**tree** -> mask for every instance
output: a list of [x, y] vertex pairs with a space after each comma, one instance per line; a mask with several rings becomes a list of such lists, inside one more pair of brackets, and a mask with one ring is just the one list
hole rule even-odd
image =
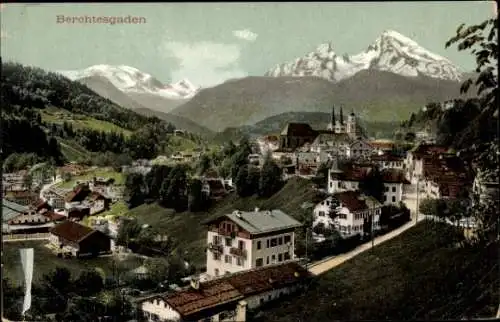
[[374, 166], [365, 176], [361, 182], [359, 183], [359, 187], [360, 191], [369, 196], [371, 196], [378, 200], [379, 202], [383, 202], [384, 193], [385, 187], [383, 181], [383, 177], [381, 172], [377, 166]]
[[93, 269], [83, 271], [75, 282], [75, 288], [78, 294], [82, 296], [90, 296], [95, 294], [99, 292], [103, 289], [104, 285], [104, 281], [102, 276], [98, 271]]
[[[486, 173], [499, 168], [498, 119], [498, 97], [499, 93], [497, 68], [498, 64], [498, 37], [497, 33], [498, 23], [498, 16], [478, 24], [467, 27], [463, 24], [457, 28], [456, 35], [447, 42], [445, 48], [456, 44], [459, 51], [468, 50], [475, 56], [477, 77], [468, 79], [462, 84], [461, 92], [466, 94], [474, 84], [476, 88], [476, 94], [479, 99], [480, 112], [478, 116], [472, 120], [465, 130], [458, 134], [453, 146], [461, 150], [457, 153], [463, 158], [476, 165], [476, 173]], [[498, 239], [500, 221], [499, 216], [499, 205], [497, 201], [474, 202], [473, 206], [469, 208], [468, 215], [472, 216], [478, 224], [477, 234], [478, 242], [488, 244]], [[492, 181], [498, 181], [498, 173], [492, 177]], [[474, 200], [478, 200], [480, 196], [472, 195]]]
[[33, 186], [33, 178], [31, 174], [26, 174], [23, 178], [23, 187], [27, 190], [31, 190]]
[[189, 211], [194, 212], [200, 211], [203, 210], [206, 204], [207, 199], [203, 192], [202, 191], [202, 182], [198, 179], [192, 179], [190, 184], [189, 186], [188, 207]]
[[72, 180], [72, 174], [69, 172], [63, 172], [62, 174], [62, 178], [64, 182], [68, 182]]
[[145, 198], [144, 187], [144, 178], [141, 174], [137, 173], [131, 173], [126, 176], [125, 185], [125, 192], [124, 190], [125, 199], [130, 209], [134, 208], [144, 203]]
[[248, 178], [249, 174], [249, 169], [247, 165], [242, 165], [239, 169], [236, 176], [235, 183], [236, 187], [236, 191], [239, 196], [244, 197], [249, 196]]
[[264, 197], [270, 197], [280, 189], [281, 189], [283, 185], [282, 172], [281, 168], [268, 156], [265, 160], [261, 170], [260, 175], [258, 189], [259, 196]]
[[203, 175], [206, 171], [210, 169], [212, 161], [208, 155], [207, 154], [203, 154], [200, 158], [200, 159], [197, 166], [197, 171], [199, 175]]

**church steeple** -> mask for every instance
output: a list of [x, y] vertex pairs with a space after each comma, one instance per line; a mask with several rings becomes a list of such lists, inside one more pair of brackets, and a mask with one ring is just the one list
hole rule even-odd
[[343, 110], [341, 105], [340, 112], [340, 124], [344, 124], [343, 115]]

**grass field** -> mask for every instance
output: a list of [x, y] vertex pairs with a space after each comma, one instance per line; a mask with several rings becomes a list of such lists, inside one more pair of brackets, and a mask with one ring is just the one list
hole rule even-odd
[[[80, 272], [86, 269], [95, 268], [101, 268], [107, 276], [111, 276], [114, 264], [114, 260], [112, 256], [84, 259], [79, 259], [73, 258], [67, 259], [59, 258], [48, 249], [45, 245], [48, 241], [24, 241], [22, 242], [7, 242], [3, 244], [3, 256], [2, 261], [4, 264], [3, 274], [13, 282], [21, 286], [24, 281], [19, 251], [22, 248], [34, 248], [34, 282], [36, 283], [43, 275], [48, 273], [58, 266], [65, 267], [71, 271], [73, 277], [77, 277]], [[127, 271], [139, 267], [142, 263], [142, 259], [135, 257], [129, 257], [122, 262], [115, 260], [116, 266], [120, 271]]]
[[60, 145], [61, 149], [61, 151], [68, 161], [75, 161], [84, 158], [90, 154], [88, 151], [74, 142], [58, 138], [58, 141]]
[[498, 242], [487, 249], [479, 249], [471, 247], [460, 248], [457, 244], [464, 236], [448, 225], [429, 222], [424, 222], [399, 236], [358, 256], [321, 276], [303, 293], [266, 308], [261, 312], [266, 321], [323, 321], [348, 320], [453, 320], [465, 317], [493, 317], [498, 307], [499, 289]]
[[58, 184], [57, 187], [62, 188], [70, 188], [74, 186], [77, 180], [90, 180], [94, 177], [102, 177], [113, 178], [115, 181], [114, 185], [123, 185], [125, 181], [125, 177], [122, 173], [114, 171], [114, 170], [106, 168], [98, 168], [100, 169], [93, 170], [81, 176], [74, 177], [69, 181]]
[[69, 122], [77, 129], [87, 128], [100, 131], [111, 132], [121, 132], [125, 135], [129, 135], [132, 133], [130, 131], [122, 128], [112, 123], [100, 120], [90, 117], [83, 115], [74, 114], [60, 109], [52, 108], [42, 110], [41, 114], [43, 122], [61, 124], [64, 122]]
[[188, 260], [198, 268], [205, 265], [206, 233], [206, 227], [201, 223], [205, 220], [229, 213], [237, 209], [249, 211], [257, 207], [261, 209], [280, 209], [293, 216], [297, 216], [302, 209], [300, 206], [305, 202], [315, 199], [316, 193], [311, 187], [311, 182], [307, 180], [298, 178], [293, 178], [287, 182], [284, 188], [268, 199], [260, 199], [256, 197], [240, 198], [233, 194], [216, 204], [213, 208], [206, 212], [193, 213], [189, 212], [175, 213], [171, 210], [163, 208], [157, 204], [143, 205], [131, 210], [128, 215], [138, 218], [140, 223], [148, 224], [161, 232], [174, 237], [186, 252]]

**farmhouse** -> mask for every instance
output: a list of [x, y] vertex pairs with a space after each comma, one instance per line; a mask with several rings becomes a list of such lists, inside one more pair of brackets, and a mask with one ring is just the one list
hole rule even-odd
[[187, 288], [174, 293], [151, 297], [141, 303], [142, 315], [149, 321], [234, 321], [243, 322], [247, 320], [246, 313], [257, 308], [265, 303], [275, 300], [301, 289], [310, 276], [309, 272], [295, 262], [290, 262], [283, 264], [263, 267], [230, 275], [203, 283], [192, 281], [191, 286]]
[[103, 233], [72, 221], [67, 220], [50, 229], [50, 241], [58, 253], [71, 253], [73, 256], [78, 257], [88, 255], [96, 256], [103, 253], [109, 253], [111, 249], [111, 239]]

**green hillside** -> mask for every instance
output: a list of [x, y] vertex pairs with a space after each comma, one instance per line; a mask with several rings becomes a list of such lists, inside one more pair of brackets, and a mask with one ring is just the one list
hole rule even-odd
[[423, 222], [399, 236], [369, 251], [363, 253], [321, 276], [303, 293], [273, 306], [265, 308], [262, 313], [263, 319], [255, 318], [255, 321], [323, 321], [348, 320], [456, 320], [468, 317], [493, 317], [497, 309], [500, 288], [498, 270], [498, 242], [490, 245], [488, 249], [475, 248], [471, 246], [460, 247], [460, 241], [464, 238], [462, 234], [449, 225], [430, 222]]
[[163, 208], [157, 204], [142, 205], [130, 211], [127, 215], [138, 218], [140, 224], [148, 224], [155, 229], [164, 234], [172, 236], [180, 247], [187, 252], [187, 259], [199, 268], [205, 265], [206, 255], [206, 227], [201, 223], [206, 220], [217, 217], [224, 214], [230, 213], [236, 209], [246, 211], [254, 210], [257, 207], [261, 209], [280, 209], [294, 217], [299, 218], [302, 211], [301, 205], [314, 199], [317, 193], [312, 189], [310, 180], [298, 178], [294, 178], [289, 180], [285, 186], [273, 196], [267, 199], [261, 199], [255, 196], [246, 198], [239, 197], [235, 194], [230, 195], [206, 212], [193, 213], [189, 212], [175, 213], [172, 210]]
[[2, 107], [1, 114], [2, 119], [3, 157], [5, 158], [14, 153], [21, 154], [34, 153], [43, 161], [51, 159], [57, 164], [89, 157], [91, 153], [98, 154], [110, 153], [114, 155], [126, 155], [132, 159], [146, 158], [151, 159], [168, 151], [174, 151], [179, 147], [195, 145], [193, 136], [188, 136], [190, 140], [175, 139], [170, 142], [169, 138], [175, 130], [175, 126], [154, 116], [145, 116], [121, 107], [109, 100], [100, 96], [83, 84], [69, 80], [61, 75], [45, 71], [39, 68], [2, 62], [0, 103]]

